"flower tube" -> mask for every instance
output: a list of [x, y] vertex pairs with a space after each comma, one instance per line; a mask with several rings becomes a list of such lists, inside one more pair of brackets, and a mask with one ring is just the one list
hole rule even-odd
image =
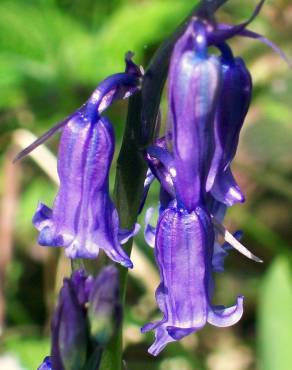
[[127, 54], [126, 59], [126, 72], [110, 76], [99, 85], [85, 104], [74, 113], [52, 129], [18, 155], [17, 159], [21, 158], [28, 153], [58, 130], [62, 128], [62, 133], [58, 156], [58, 172], [60, 180], [60, 186], [52, 209], [40, 203], [33, 218], [33, 223], [40, 233], [38, 239], [40, 245], [49, 246], [64, 247], [68, 258], [96, 258], [101, 248], [114, 261], [128, 268], [133, 266], [131, 261], [119, 244], [124, 243], [139, 230], [138, 224], [131, 230], [120, 230], [119, 225], [119, 219], [117, 211], [110, 197], [109, 190], [109, 173], [115, 146], [114, 132], [111, 123], [100, 114], [115, 100], [128, 97], [138, 89], [141, 71], [131, 60], [131, 54]]
[[180, 339], [200, 329], [208, 322], [215, 326], [224, 327], [232, 325], [239, 321], [243, 312], [243, 297], [238, 297], [235, 305], [229, 308], [212, 306], [213, 285], [212, 276], [212, 263], [214, 240], [214, 233], [211, 221], [207, 213], [200, 207], [190, 213], [186, 210], [171, 207], [164, 211], [160, 216], [157, 228], [155, 246], [155, 255], [161, 278], [161, 282], [156, 292], [156, 298], [159, 308], [163, 314], [163, 318], [159, 321], [145, 325], [142, 329], [142, 333], [151, 330], [155, 330], [155, 342], [149, 349], [150, 354], [157, 355], [170, 342]]

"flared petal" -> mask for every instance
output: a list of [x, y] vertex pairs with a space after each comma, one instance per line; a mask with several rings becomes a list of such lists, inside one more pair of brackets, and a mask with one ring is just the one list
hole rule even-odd
[[126, 243], [139, 232], [141, 228], [139, 224], [137, 223], [136, 222], [134, 226], [131, 230], [125, 229], [119, 229], [118, 235], [118, 239], [120, 244], [124, 244]]
[[218, 201], [225, 204], [225, 205], [230, 207], [237, 203], [243, 203], [245, 200], [244, 194], [241, 191], [233, 176], [229, 166], [224, 172], [219, 172], [216, 178], [216, 180], [211, 190], [212, 196]]
[[51, 360], [49, 356], [45, 357], [45, 358], [43, 362], [38, 368], [37, 370], [53, 370], [52, 367]]
[[114, 136], [112, 127], [108, 120], [102, 117], [96, 122], [89, 119], [81, 114], [72, 119], [64, 129], [61, 139], [58, 158], [58, 171], [60, 179], [60, 187], [53, 206], [52, 211], [43, 205], [39, 206], [33, 220], [36, 227], [40, 230], [39, 241], [41, 245], [56, 246], [65, 246], [66, 255], [71, 258], [96, 258], [101, 247], [107, 255], [115, 261], [127, 267], [132, 267], [131, 261], [120, 246], [119, 239], [119, 220], [117, 212], [110, 198], [108, 181], [110, 164], [112, 160], [114, 148]]
[[231, 326], [235, 324], [241, 319], [243, 312], [243, 302], [244, 298], [243, 296], [239, 296], [235, 305], [231, 307], [227, 308], [220, 308], [216, 309], [216, 307], [211, 307], [208, 312], [208, 317], [207, 321], [211, 324], [218, 327], [226, 327]]
[[142, 198], [140, 204], [139, 210], [138, 213], [140, 214], [142, 211], [144, 207], [149, 191], [152, 184], [155, 179], [155, 177], [150, 168], [147, 171], [146, 176], [144, 181], [144, 185]]
[[144, 236], [145, 240], [150, 247], [154, 248], [155, 244], [155, 242], [156, 228], [150, 224], [152, 217], [154, 213], [154, 209], [155, 208], [151, 207], [147, 209], [145, 216], [145, 221]]

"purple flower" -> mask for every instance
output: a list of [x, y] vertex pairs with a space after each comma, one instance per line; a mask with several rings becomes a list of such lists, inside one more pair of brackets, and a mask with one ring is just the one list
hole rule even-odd
[[163, 314], [162, 320], [145, 325], [142, 329], [143, 333], [154, 329], [156, 340], [149, 350], [151, 354], [156, 355], [170, 342], [180, 339], [187, 335], [200, 329], [208, 322], [215, 326], [224, 327], [235, 324], [241, 318], [243, 311], [243, 297], [238, 297], [236, 305], [228, 308], [222, 306], [218, 307], [212, 305], [213, 288], [212, 273], [212, 263], [214, 240], [213, 226], [208, 215], [202, 208], [198, 207], [190, 213], [186, 210], [173, 206], [162, 213], [159, 219], [156, 235], [155, 250], [156, 261], [160, 270], [161, 282], [156, 292], [156, 298], [159, 308]]
[[122, 309], [119, 303], [119, 291], [118, 270], [113, 266], [106, 266], [93, 282], [88, 299], [88, 318], [90, 325], [90, 329], [91, 337], [95, 339], [95, 341], [102, 345], [106, 344], [109, 339], [115, 332], [121, 323], [122, 317]]
[[[191, 22], [183, 36], [178, 41], [172, 53], [169, 75], [169, 109], [166, 135], [148, 148], [146, 158], [152, 174], [157, 178], [161, 185], [159, 219], [156, 228], [149, 223], [154, 210], [150, 209], [146, 212], [145, 238], [149, 245], [155, 248], [155, 256], [160, 272], [161, 282], [155, 293], [158, 306], [164, 317], [160, 320], [146, 325], [142, 328], [143, 332], [155, 330], [155, 341], [148, 351], [155, 356], [170, 342], [178, 340], [191, 333], [199, 330], [207, 323], [221, 327], [230, 326], [239, 321], [243, 313], [243, 297], [239, 296], [235, 305], [228, 308], [212, 305], [214, 289], [213, 272], [223, 272], [225, 258], [232, 247], [257, 262], [262, 262], [238, 242], [242, 233], [230, 234], [222, 225], [227, 207], [245, 200], [231, 173], [230, 165], [236, 153], [240, 131], [249, 107], [252, 89], [251, 77], [241, 58], [234, 58], [225, 40], [237, 34], [241, 35], [248, 24], [258, 12], [263, 2], [261, 1], [250, 20], [241, 25], [226, 28], [196, 19]], [[220, 57], [207, 55], [210, 44], [215, 46], [222, 52]], [[219, 234], [223, 235], [226, 241], [221, 245], [218, 241]]]
[[166, 138], [171, 137], [170, 142], [173, 151], [174, 165], [176, 172], [176, 187], [185, 208], [191, 212], [201, 201], [204, 195], [205, 184], [214, 150], [214, 138], [213, 125], [218, 98], [220, 92], [222, 71], [219, 57], [208, 55], [206, 25], [199, 20], [191, 23], [185, 33], [177, 42], [172, 55], [169, 76], [169, 131]]
[[43, 362], [38, 368], [38, 370], [53, 370], [50, 358], [48, 355], [47, 358], [46, 356]]
[[[64, 279], [63, 287], [60, 292], [58, 302], [52, 321], [51, 356], [46, 358], [39, 370], [77, 370], [83, 368], [86, 363], [89, 348], [102, 351], [103, 347], [111, 337], [119, 325], [121, 320], [121, 307], [119, 303], [118, 278], [118, 270], [113, 266], [107, 266], [102, 269], [96, 278], [91, 276], [87, 276], [83, 270], [75, 271], [72, 275], [70, 279]], [[97, 362], [101, 356], [97, 356]]]
[[125, 242], [133, 233], [129, 232], [123, 239], [119, 238], [119, 220], [117, 212], [109, 196], [109, 170], [114, 150], [114, 139], [112, 126], [107, 119], [103, 117], [99, 118], [98, 122], [85, 119], [83, 113], [77, 112], [76, 117], [72, 118], [65, 127], [62, 134], [58, 157], [58, 169], [60, 180], [60, 187], [52, 210], [40, 203], [32, 222], [40, 232], [39, 243], [46, 246], [65, 246], [66, 255], [71, 258], [96, 258], [100, 248], [113, 260], [127, 267], [132, 267], [132, 263], [120, 246], [120, 242]]
[[[45, 139], [59, 128], [63, 128], [58, 156], [58, 172], [60, 180], [60, 186], [52, 210], [40, 202], [32, 222], [40, 232], [39, 237], [39, 244], [45, 246], [53, 246], [64, 247], [68, 258], [96, 258], [101, 248], [114, 261], [126, 267], [132, 267], [132, 263], [120, 245], [124, 243], [139, 230], [138, 224], [131, 231], [120, 230], [118, 213], [109, 195], [109, 172], [114, 152], [115, 142], [113, 129], [109, 121], [100, 115], [115, 99], [128, 97], [137, 90], [141, 73], [137, 66], [130, 59], [131, 55], [128, 55], [126, 61], [126, 72], [117, 74], [109, 77], [100, 84], [86, 103], [67, 119], [44, 135]], [[41, 138], [18, 156], [21, 157], [45, 140]]]
[[71, 279], [65, 279], [60, 293], [57, 307], [52, 320], [52, 338], [51, 359], [53, 370], [77, 369], [82, 368], [86, 362], [87, 340], [86, 314], [83, 306], [78, 299], [78, 290], [83, 288], [83, 286], [78, 287], [73, 283]]
[[252, 82], [250, 74], [241, 58], [234, 58], [230, 49], [226, 43], [220, 46], [222, 51], [221, 62], [223, 75], [222, 90], [218, 103], [214, 125], [215, 137], [215, 149], [212, 162], [209, 173], [206, 186], [207, 191], [211, 190], [211, 194], [219, 201], [231, 207], [235, 202], [244, 202], [244, 197], [235, 181], [231, 172], [230, 165], [236, 153], [240, 131], [242, 126], [250, 104], [252, 91]]

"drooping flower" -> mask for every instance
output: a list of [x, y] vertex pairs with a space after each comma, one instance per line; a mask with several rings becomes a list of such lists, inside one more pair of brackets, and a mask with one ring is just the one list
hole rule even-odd
[[119, 303], [118, 278], [118, 270], [113, 266], [107, 266], [102, 269], [95, 279], [93, 276], [87, 276], [83, 270], [74, 271], [70, 279], [64, 279], [63, 287], [60, 292], [57, 306], [53, 315], [52, 324], [51, 353], [49, 357], [46, 357], [39, 370], [76, 370], [84, 368], [88, 359], [87, 357], [89, 348], [96, 353], [100, 352], [98, 356], [94, 359], [98, 364], [102, 350], [104, 346], [112, 336], [119, 325], [121, 320], [121, 307]]
[[159, 308], [163, 314], [162, 320], [144, 326], [141, 331], [155, 330], [156, 340], [149, 350], [151, 354], [156, 355], [164, 348], [167, 343], [180, 339], [187, 335], [200, 329], [208, 322], [216, 326], [223, 327], [233, 325], [241, 318], [243, 310], [243, 297], [238, 297], [236, 305], [229, 308], [212, 306], [212, 262], [214, 239], [213, 226], [209, 216], [202, 208], [198, 207], [190, 213], [186, 210], [173, 206], [164, 211], [159, 218], [156, 235], [155, 251], [156, 261], [160, 270], [161, 282], [156, 292], [156, 298]]
[[215, 149], [211, 166], [207, 181], [206, 188], [219, 201], [231, 207], [235, 202], [244, 202], [244, 197], [234, 179], [230, 167], [231, 162], [236, 154], [240, 131], [242, 126], [250, 104], [252, 91], [252, 82], [250, 74], [241, 58], [234, 58], [230, 49], [227, 44], [222, 44], [220, 48], [222, 51], [221, 62], [223, 75], [222, 84], [222, 93], [219, 98], [214, 125], [215, 137]]
[[[161, 282], [155, 293], [158, 306], [164, 317], [160, 320], [146, 325], [142, 328], [143, 332], [155, 330], [155, 341], [148, 351], [155, 356], [170, 342], [180, 339], [187, 335], [200, 329], [207, 323], [221, 327], [232, 325], [239, 321], [243, 313], [243, 297], [239, 296], [235, 305], [228, 308], [212, 305], [214, 290], [213, 273], [224, 271], [224, 260], [231, 248], [235, 248], [249, 258], [259, 262], [263, 262], [240, 243], [241, 232], [229, 233], [222, 225], [227, 207], [244, 198], [231, 173], [230, 165], [235, 155], [240, 131], [250, 103], [252, 87], [251, 77], [241, 58], [233, 58], [232, 53], [225, 41], [233, 35], [241, 34], [250, 20], [225, 32], [209, 23], [194, 18], [175, 47], [171, 60], [169, 76], [169, 105], [168, 122], [165, 137], [148, 148], [146, 158], [151, 172], [161, 184], [159, 218], [156, 228], [149, 223], [154, 210], [150, 209], [146, 212], [145, 240], [155, 249], [155, 257], [160, 272]], [[208, 48], [211, 44], [215, 46], [221, 51], [221, 57], [208, 56]], [[219, 245], [218, 236], [223, 235], [226, 242]], [[253, 16], [260, 10], [263, 0], [257, 8]]]
[[171, 137], [170, 143], [173, 153], [174, 165], [176, 172], [176, 185], [182, 201], [187, 210], [192, 211], [203, 198], [205, 184], [214, 150], [214, 140], [213, 123], [215, 115], [215, 111], [221, 86], [221, 67], [219, 57], [208, 55], [206, 27], [202, 21], [191, 22], [184, 35], [178, 41], [172, 54], [169, 75], [169, 120], [172, 124], [169, 128], [171, 136], [168, 132], [167, 138]]
[[[120, 230], [118, 213], [109, 195], [109, 172], [114, 152], [115, 143], [113, 129], [108, 119], [100, 115], [115, 99], [128, 97], [138, 89], [141, 73], [139, 69], [131, 60], [131, 55], [126, 58], [126, 72], [117, 74], [109, 77], [100, 84], [85, 104], [61, 124], [63, 130], [58, 155], [58, 172], [60, 180], [60, 186], [52, 209], [40, 203], [33, 218], [34, 225], [40, 231], [39, 238], [39, 244], [45, 246], [55, 246], [64, 247], [67, 256], [71, 258], [96, 258], [101, 248], [114, 261], [119, 263], [126, 267], [132, 267], [132, 263], [119, 244], [125, 242], [139, 230], [137, 225], [130, 231]], [[25, 154], [41, 142], [42, 138], [26, 150]], [[52, 129], [50, 134], [56, 130]], [[60, 124], [56, 127], [60, 129]]]

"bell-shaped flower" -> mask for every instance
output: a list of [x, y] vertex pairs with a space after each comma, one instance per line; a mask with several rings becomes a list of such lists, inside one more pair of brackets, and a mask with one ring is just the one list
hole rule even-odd
[[243, 312], [243, 297], [238, 297], [235, 306], [227, 308], [223, 306], [213, 306], [211, 301], [213, 293], [212, 270], [212, 262], [214, 239], [213, 225], [208, 215], [202, 208], [198, 207], [190, 213], [186, 210], [172, 207], [164, 211], [160, 216], [157, 227], [155, 246], [155, 256], [160, 272], [161, 282], [156, 292], [156, 298], [159, 308], [163, 314], [163, 318], [159, 321], [145, 325], [142, 329], [143, 333], [155, 329], [155, 341], [148, 351], [155, 356], [170, 342], [178, 340], [191, 333], [199, 330], [208, 322], [213, 325], [223, 327], [232, 325], [239, 321]]
[[230, 49], [225, 43], [221, 47], [222, 53], [221, 62], [223, 75], [222, 82], [222, 93], [219, 98], [214, 125], [215, 137], [215, 149], [206, 185], [206, 190], [211, 192], [212, 195], [219, 201], [231, 207], [235, 202], [244, 202], [244, 197], [235, 181], [231, 172], [230, 165], [236, 153], [240, 132], [250, 104], [252, 92], [252, 82], [250, 74], [241, 58], [234, 58]]
[[[79, 112], [64, 127], [59, 148], [58, 159], [58, 169], [60, 180], [60, 186], [52, 210], [40, 203], [32, 222], [40, 232], [39, 239], [40, 245], [49, 246], [65, 246], [66, 255], [71, 258], [96, 258], [100, 248], [113, 260], [127, 267], [132, 267], [132, 263], [120, 246], [119, 233], [119, 220], [117, 212], [109, 196], [109, 172], [114, 150], [114, 138], [112, 126], [106, 118], [100, 117], [98, 122], [93, 122], [89, 119], [85, 119], [83, 114]], [[123, 241], [131, 235], [130, 231]]]
[[109, 195], [109, 172], [114, 153], [115, 143], [113, 128], [108, 120], [100, 115], [115, 99], [128, 97], [138, 89], [141, 73], [137, 66], [130, 59], [131, 55], [128, 55], [126, 61], [126, 72], [117, 74], [109, 77], [100, 84], [86, 103], [66, 120], [59, 124], [18, 156], [22, 157], [58, 129], [62, 128], [62, 133], [58, 156], [58, 172], [60, 180], [60, 186], [52, 209], [40, 203], [33, 218], [34, 225], [40, 231], [39, 238], [39, 243], [44, 246], [55, 246], [64, 247], [67, 256], [71, 258], [96, 258], [101, 248], [114, 261], [126, 267], [132, 267], [132, 263], [119, 244], [126, 242], [138, 229], [137, 225], [130, 231], [120, 230], [118, 213]]

